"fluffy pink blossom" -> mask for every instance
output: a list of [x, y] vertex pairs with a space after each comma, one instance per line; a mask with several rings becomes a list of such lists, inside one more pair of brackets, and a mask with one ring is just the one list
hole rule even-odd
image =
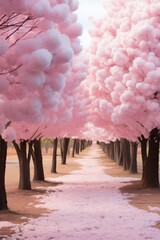
[[15, 138], [16, 140], [16, 132], [14, 128], [12, 127], [8, 127], [3, 131], [2, 136], [2, 137], [5, 141], [10, 142], [12, 142]]
[[106, 13], [103, 18], [98, 21], [93, 21], [94, 26], [90, 33], [92, 40], [90, 50], [90, 71], [92, 74], [87, 78], [89, 91], [92, 101], [92, 115], [91, 122], [96, 126], [105, 128], [109, 135], [116, 138], [124, 137], [134, 141], [142, 134], [147, 137], [150, 131], [156, 127], [160, 128], [160, 122], [158, 117], [160, 113], [159, 94], [159, 69], [160, 65], [159, 58], [159, 36], [160, 38], [159, 29], [160, 15], [158, 11], [160, 4], [157, 0], [150, 1], [146, 0], [138, 1], [109, 0], [104, 2], [104, 6]]
[[[1, 134], [7, 121], [11, 121], [11, 125], [17, 135], [9, 134], [9, 129], [2, 133], [6, 140], [14, 135], [16, 139], [29, 139], [38, 127], [40, 135], [45, 135], [49, 132], [54, 135], [54, 131], [57, 127], [57, 123], [60, 127], [56, 133], [58, 137], [61, 131], [64, 135], [69, 131], [69, 127], [65, 129], [63, 125], [65, 120], [67, 124], [71, 120], [73, 113], [74, 95], [74, 91], [86, 75], [81, 69], [85, 69], [83, 65], [79, 65], [79, 74], [74, 70], [75, 83], [74, 84], [72, 73], [73, 65], [73, 61], [76, 56], [81, 50], [80, 42], [78, 38], [82, 32], [82, 27], [77, 21], [77, 16], [75, 12], [78, 6], [78, 1], [74, 0], [63, 1], [47, 0], [36, 0], [34, 1], [28, 0], [2, 1], [0, 0], [1, 7], [0, 14], [5, 15], [8, 22], [8, 26], [12, 25], [8, 31], [2, 29], [1, 34], [4, 38], [0, 40], [0, 92], [0, 110], [1, 108], [0, 123], [3, 117], [5, 120], [1, 128]], [[13, 11], [15, 14], [12, 19], [12, 23], [8, 20]], [[15, 27], [21, 23], [23, 25], [12, 31], [14, 23]], [[74, 86], [66, 83], [72, 80]], [[54, 124], [53, 131], [50, 130]]]

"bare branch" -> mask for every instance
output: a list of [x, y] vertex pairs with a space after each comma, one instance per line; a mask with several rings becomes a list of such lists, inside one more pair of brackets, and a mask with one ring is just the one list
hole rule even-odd
[[17, 38], [15, 42], [11, 45], [9, 46], [11, 47], [15, 45], [19, 40], [23, 38], [30, 32], [35, 29], [37, 24], [39, 20], [37, 20], [30, 28], [27, 32], [24, 33], [21, 37]]
[[0, 23], [6, 16], [7, 15], [2, 15], [1, 19], [0, 17]]
[[[13, 34], [19, 30], [29, 19], [30, 21], [30, 17], [28, 17], [23, 21], [18, 23], [17, 28], [10, 34], [6, 37], [6, 39], [10, 38]], [[12, 24], [11, 26], [13, 26]]]
[[[3, 29], [5, 27], [3, 26], [8, 27], [9, 27], [9, 22], [12, 21], [13, 23], [13, 19], [17, 18], [17, 16], [21, 15], [19, 14], [12, 13], [9, 17], [5, 15], [3, 16], [2, 21], [5, 16], [6, 19], [2, 22], [0, 24], [0, 29]], [[6, 24], [8, 25], [5, 25]]]
[[[28, 141], [31, 141], [35, 136], [38, 132], [40, 128], [39, 126], [37, 129], [33, 134]], [[37, 137], [39, 135], [38, 133]]]
[[10, 127], [11, 122], [12, 121], [7, 122], [5, 125], [5, 130], [9, 125]]
[[0, 75], [4, 75], [9, 74], [15, 71], [21, 67], [23, 65], [20, 65], [15, 68], [11, 70], [9, 70], [5, 72], [0, 72]]

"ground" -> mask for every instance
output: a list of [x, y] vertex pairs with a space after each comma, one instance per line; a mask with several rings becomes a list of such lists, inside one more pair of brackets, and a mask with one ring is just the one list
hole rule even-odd
[[[17, 190], [18, 182], [18, 164], [17, 159], [13, 151], [10, 151], [7, 163], [6, 183], [9, 211], [5, 211], [0, 213], [0, 224], [5, 221], [6, 221], [6, 226], [0, 229], [0, 240], [4, 236], [9, 237], [11, 237], [7, 239], [13, 239], [12, 235], [16, 230], [8, 225], [7, 226], [7, 222], [10, 222], [14, 224], [18, 224], [22, 223], [26, 224], [32, 218], [37, 218], [45, 214], [49, 213], [51, 209], [42, 204], [42, 206], [36, 207], [42, 197], [51, 192], [56, 193], [58, 187], [59, 191], [63, 189], [62, 185], [66, 186], [65, 185], [67, 175], [69, 177], [73, 171], [80, 171], [81, 167], [80, 161], [84, 160], [89, 156], [90, 158], [94, 158], [94, 155], [98, 153], [99, 155], [98, 160], [98, 164], [104, 168], [105, 174], [116, 178], [119, 177], [122, 181], [131, 178], [141, 178], [141, 173], [132, 175], [125, 171], [120, 167], [110, 160], [99, 150], [94, 154], [94, 147], [89, 152], [85, 151], [78, 156], [77, 154], [75, 158], [68, 157], [67, 164], [62, 166], [60, 163], [60, 156], [58, 162], [58, 174], [50, 174], [51, 160], [51, 154], [44, 154], [44, 165], [46, 180], [49, 180], [45, 182], [32, 182], [32, 191], [27, 191]], [[129, 199], [129, 203], [138, 209], [141, 209], [151, 213], [155, 213], [160, 214], [160, 204], [159, 200], [160, 194], [160, 189], [143, 189], [139, 180], [135, 181], [131, 181], [126, 184], [120, 188], [121, 193]], [[155, 226], [160, 230], [160, 221], [156, 221]], [[31, 166], [31, 177], [32, 175], [33, 166]], [[139, 163], [139, 172], [141, 172], [141, 167]], [[55, 181], [50, 181], [51, 178], [55, 178]], [[59, 204], [55, 204], [55, 210]], [[77, 239], [75, 238], [71, 238], [72, 240]]]

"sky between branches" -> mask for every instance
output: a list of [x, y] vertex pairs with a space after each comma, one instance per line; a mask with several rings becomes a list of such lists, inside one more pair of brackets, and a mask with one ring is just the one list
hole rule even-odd
[[81, 38], [83, 47], [88, 47], [90, 43], [90, 37], [88, 33], [88, 31], [92, 26], [92, 24], [90, 20], [88, 19], [91, 17], [97, 18], [101, 17], [104, 12], [103, 6], [102, 5], [103, 1], [101, 0], [87, 0], [89, 1], [83, 0], [79, 0], [79, 7], [77, 12], [79, 20], [79, 21], [83, 26], [83, 33]]

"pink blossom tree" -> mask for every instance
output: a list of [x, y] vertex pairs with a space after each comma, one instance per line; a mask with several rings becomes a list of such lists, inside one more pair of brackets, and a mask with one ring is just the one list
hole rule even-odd
[[[46, 129], [46, 135], [51, 138], [64, 138], [64, 145], [66, 140], [66, 143], [70, 137], [78, 138], [81, 134], [82, 129], [87, 119], [89, 112], [87, 112], [86, 105], [87, 100], [88, 99], [84, 99], [82, 88], [83, 81], [86, 77], [88, 72], [88, 61], [83, 53], [74, 57], [72, 70], [70, 74], [67, 79], [63, 92], [61, 96], [61, 100], [62, 100], [56, 109], [56, 115], [53, 111], [53, 115], [51, 115], [51, 122], [53, 118], [52, 116], [56, 116], [56, 118], [53, 123], [51, 129], [50, 127]], [[65, 149], [62, 160], [62, 164], [66, 164], [66, 147], [63, 148]], [[52, 165], [56, 166], [56, 159], [54, 156]], [[87, 98], [90, 96], [87, 94]]]
[[[59, 1], [44, 1], [40, 0], [34, 1], [20, 1], [0, 1], [1, 5], [0, 15], [1, 13], [0, 28], [2, 38], [0, 38], [1, 49], [0, 52], [0, 81], [0, 107], [1, 111], [0, 122], [0, 128], [3, 138], [8, 141], [14, 139], [14, 144], [17, 151], [20, 163], [20, 181], [19, 187], [25, 189], [31, 189], [30, 180], [29, 165], [31, 154], [32, 140], [37, 139], [46, 134], [46, 128], [52, 128], [53, 123], [58, 122], [58, 108], [64, 104], [63, 92], [68, 78], [72, 69], [73, 56], [81, 51], [81, 47], [78, 38], [82, 31], [81, 25], [78, 24], [76, 16], [73, 12], [77, 9], [78, 5], [77, 0]], [[9, 122], [11, 127], [5, 130], [5, 126]], [[29, 143], [28, 154], [27, 151], [27, 143]], [[68, 109], [65, 114], [70, 114]]]
[[143, 144], [143, 139], [149, 140], [149, 152], [145, 159], [144, 175], [143, 184], [148, 187], [155, 187], [159, 186], [158, 175], [158, 157], [159, 135], [159, 109], [159, 69], [160, 65], [159, 60], [159, 6], [159, 1], [155, 0], [151, 1], [144, 0], [140, 1], [127, 1], [115, 0], [113, 1], [106, 1], [105, 5], [106, 13], [103, 19], [94, 21], [95, 27], [90, 32], [93, 39], [91, 49], [91, 59], [90, 63], [91, 67], [90, 84], [90, 92], [93, 98], [93, 106], [95, 113], [93, 120], [95, 125], [103, 127], [107, 130], [108, 134], [117, 138], [125, 138], [134, 141], [140, 140]]
[[[12, 84], [12, 78], [11, 76], [20, 66], [11, 65], [7, 62], [6, 55], [10, 47], [14, 46], [16, 42], [13, 36], [17, 31], [25, 26], [27, 22], [31, 20], [27, 15], [27, 14], [22, 16], [18, 13], [14, 12], [14, 8], [10, 10], [10, 7], [13, 7], [13, 2], [7, 1], [5, 3], [1, 1], [0, 18], [0, 34], [1, 32], [0, 43], [1, 47], [0, 54], [0, 107], [1, 111], [0, 118], [0, 136], [0, 150], [0, 165], [1, 165], [0, 169], [1, 173], [0, 174], [1, 178], [0, 185], [0, 209], [7, 209], [7, 202], [5, 188], [5, 175], [6, 161], [7, 145], [6, 141], [10, 140], [15, 138], [15, 130], [10, 126], [11, 122], [5, 115], [3, 109], [4, 109], [5, 99], [6, 93], [8, 89], [10, 84]], [[30, 25], [28, 25], [28, 31], [30, 31]]]

